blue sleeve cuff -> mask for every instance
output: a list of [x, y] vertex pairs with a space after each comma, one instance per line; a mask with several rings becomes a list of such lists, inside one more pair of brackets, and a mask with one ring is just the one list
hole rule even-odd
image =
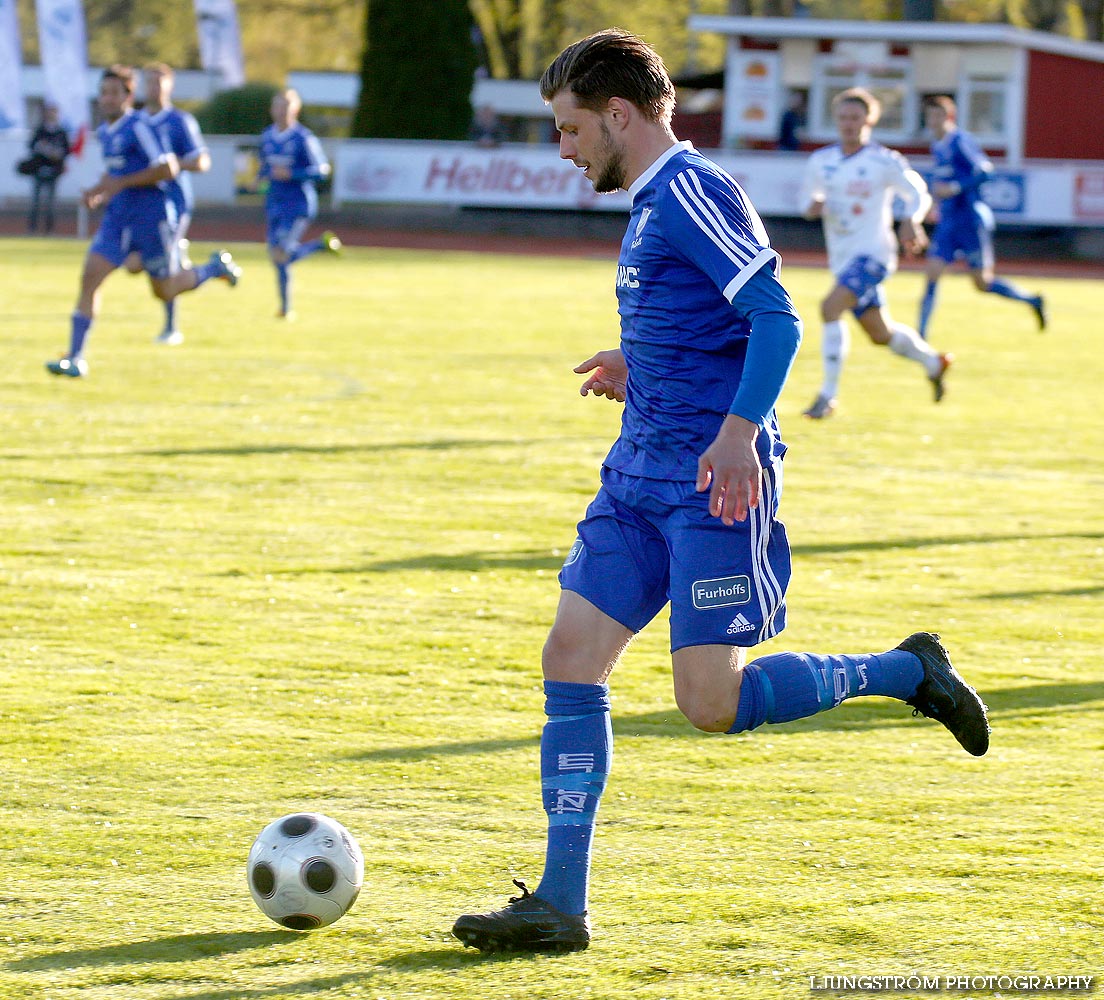
[[762, 426], [775, 407], [795, 358], [801, 341], [802, 324], [790, 297], [775, 275], [773, 266], [769, 264], [759, 269], [740, 289], [731, 303], [751, 324], [751, 328], [741, 383], [728, 412]]

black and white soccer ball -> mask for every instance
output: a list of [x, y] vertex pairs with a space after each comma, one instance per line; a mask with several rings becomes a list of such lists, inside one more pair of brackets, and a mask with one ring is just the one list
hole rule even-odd
[[251, 894], [258, 907], [275, 922], [290, 929], [306, 931], [329, 925], [348, 912], [357, 898], [363, 883], [364, 866], [362, 853], [355, 839], [341, 823], [319, 813], [293, 813], [276, 820], [265, 827], [255, 840], [248, 855], [247, 874]]

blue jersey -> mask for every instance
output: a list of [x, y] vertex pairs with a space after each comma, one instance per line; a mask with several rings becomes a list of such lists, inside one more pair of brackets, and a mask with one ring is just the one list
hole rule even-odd
[[183, 167], [196, 161], [207, 149], [195, 118], [191, 114], [169, 105], [156, 113], [147, 116], [163, 148], [176, 156], [182, 168], [177, 178], [166, 184], [166, 190], [180, 215], [191, 214], [194, 208], [194, 196], [190, 175]]
[[[258, 178], [269, 181], [265, 208], [270, 217], [277, 216], [285, 218], [313, 217], [317, 210], [316, 182], [329, 175], [330, 166], [319, 142], [312, 132], [299, 123], [295, 123], [281, 132], [275, 125], [267, 127], [261, 138], [261, 164]], [[291, 180], [278, 180], [273, 177], [275, 167], [287, 167], [291, 173]]]
[[991, 215], [981, 196], [980, 187], [992, 174], [992, 166], [974, 137], [956, 128], [933, 144], [931, 150], [934, 161], [933, 183], [957, 183], [960, 188], [959, 193], [940, 201], [940, 219], [950, 224], [973, 224], [977, 219], [988, 220]]
[[[169, 154], [162, 146], [145, 115], [129, 110], [114, 122], [101, 124], [97, 129], [97, 136], [101, 144], [106, 173], [116, 177], [126, 176], [169, 161]], [[109, 214], [143, 217], [165, 217], [166, 192], [163, 184], [125, 188], [113, 196], [106, 209]]]
[[[698, 458], [712, 442], [729, 411], [764, 424], [773, 423], [773, 393], [765, 412], [748, 412], [733, 403], [744, 381], [754, 383], [761, 373], [753, 363], [744, 371], [752, 325], [733, 301], [755, 274], [765, 267], [773, 284], [780, 264], [757, 213], [738, 184], [688, 143], [677, 144], [661, 156], [631, 187], [632, 208], [618, 263], [617, 294], [621, 325], [621, 346], [629, 371], [621, 433], [606, 459], [608, 467], [643, 478], [684, 481], [696, 479]], [[779, 298], [800, 328], [793, 307], [779, 286]]]

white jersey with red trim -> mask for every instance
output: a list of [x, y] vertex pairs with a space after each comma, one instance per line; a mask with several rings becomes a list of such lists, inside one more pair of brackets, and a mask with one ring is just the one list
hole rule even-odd
[[900, 153], [876, 143], [870, 143], [847, 156], [837, 143], [820, 149], [810, 156], [806, 169], [802, 199], [803, 206], [818, 201], [823, 203], [822, 219], [831, 272], [838, 274], [856, 257], [869, 256], [884, 264], [891, 273], [896, 268], [898, 245], [894, 229], [894, 218], [921, 220], [931, 203], [925, 182]]

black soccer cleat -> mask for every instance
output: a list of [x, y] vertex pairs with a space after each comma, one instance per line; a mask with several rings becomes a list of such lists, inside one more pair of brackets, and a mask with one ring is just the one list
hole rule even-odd
[[943, 353], [939, 355], [940, 368], [938, 374], [934, 375], [929, 375], [929, 381], [932, 385], [933, 390], [934, 402], [938, 403], [944, 398], [945, 392], [944, 378], [954, 361], [954, 355], [947, 353]]
[[897, 648], [912, 653], [920, 660], [924, 676], [915, 694], [905, 702], [914, 708], [914, 715], [919, 714], [941, 722], [968, 752], [976, 756], [983, 756], [988, 750], [990, 731], [987, 715], [987, 708], [975, 690], [965, 682], [952, 665], [937, 633], [917, 632], [905, 639]]
[[576, 915], [565, 914], [528, 891], [525, 884], [515, 879], [514, 883], [522, 892], [521, 897], [513, 897], [503, 909], [484, 914], [466, 914], [459, 917], [452, 928], [452, 934], [466, 945], [487, 953], [502, 951], [552, 951], [565, 952], [585, 950], [590, 942], [590, 929], [586, 914]]
[[1039, 331], [1042, 332], [1047, 328], [1048, 322], [1048, 316], [1046, 308], [1045, 299], [1040, 295], [1029, 301], [1038, 321]]

